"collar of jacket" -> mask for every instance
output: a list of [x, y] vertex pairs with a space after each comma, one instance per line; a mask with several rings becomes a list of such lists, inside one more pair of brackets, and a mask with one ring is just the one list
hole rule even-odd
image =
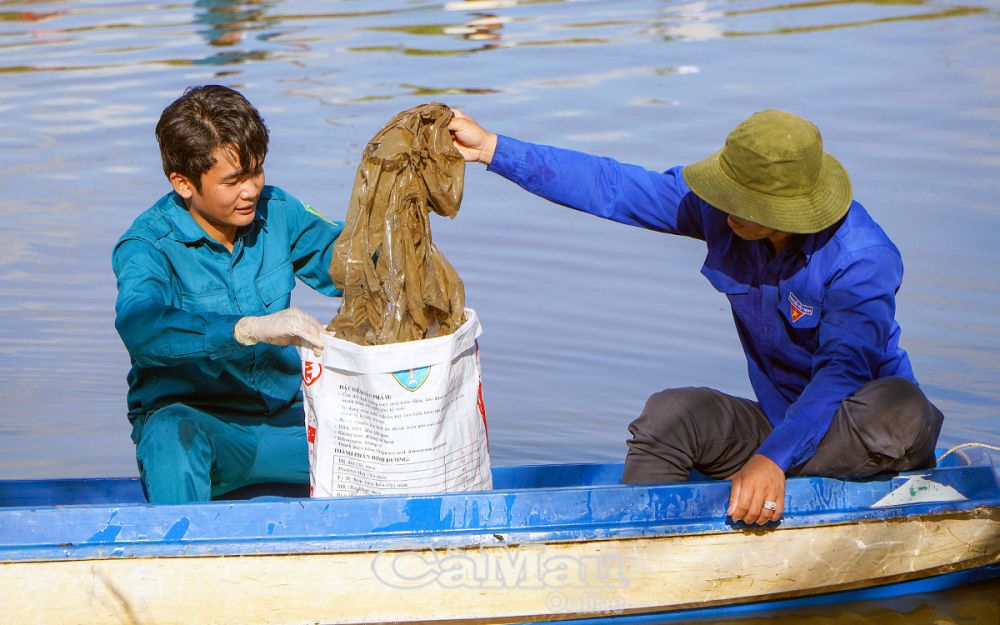
[[832, 225], [816, 233], [796, 235], [792, 243], [793, 247], [804, 256], [805, 264], [809, 263], [813, 254], [818, 251], [834, 237], [838, 234], [846, 219], [846, 215]]
[[[184, 243], [194, 243], [202, 240], [213, 241], [191, 215], [180, 196], [175, 192], [171, 192], [166, 212], [168, 218], [173, 225], [174, 239]], [[249, 226], [240, 228], [237, 233], [237, 237], [242, 237], [258, 228], [266, 230], [267, 222], [258, 205], [253, 222]]]

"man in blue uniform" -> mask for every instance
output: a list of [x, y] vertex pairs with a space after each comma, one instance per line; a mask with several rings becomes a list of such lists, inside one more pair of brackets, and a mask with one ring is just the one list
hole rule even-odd
[[934, 447], [944, 418], [917, 386], [906, 352], [899, 346], [900, 327], [895, 319], [895, 296], [904, 270], [898, 250], [861, 205], [853, 200], [845, 169], [823, 149], [819, 130], [804, 118], [771, 109], [751, 116], [730, 133], [722, 150], [699, 162], [660, 173], [573, 151], [527, 143], [489, 132], [459, 111], [450, 126], [457, 146], [467, 161], [477, 161], [529, 191], [557, 203], [615, 221], [706, 241], [707, 255], [701, 272], [730, 302], [757, 402], [704, 388], [669, 389], [653, 395], [631, 426], [623, 480], [629, 484], [684, 481], [691, 470], [733, 481], [728, 512], [734, 520], [762, 524], [779, 519], [784, 509], [785, 474], [854, 477], [934, 466]]
[[199, 501], [251, 484], [269, 482], [308, 484], [308, 455], [300, 384], [301, 374], [297, 345], [322, 350], [321, 323], [288, 303], [296, 277], [324, 295], [339, 295], [328, 274], [333, 245], [342, 228], [277, 187], [265, 186], [263, 168], [268, 146], [268, 131], [257, 110], [239, 93], [225, 87], [209, 85], [190, 89], [164, 110], [156, 128], [164, 171], [173, 189], [138, 217], [114, 248], [112, 263], [118, 282], [116, 326], [131, 357], [128, 405], [140, 476], [151, 502]]

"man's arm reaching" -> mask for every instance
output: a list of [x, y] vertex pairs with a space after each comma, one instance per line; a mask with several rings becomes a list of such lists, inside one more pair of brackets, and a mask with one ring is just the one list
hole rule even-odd
[[678, 167], [662, 172], [649, 171], [641, 167], [576, 151], [524, 142], [487, 131], [461, 111], [454, 111], [455, 116], [449, 125], [456, 147], [467, 161], [484, 163], [493, 171], [514, 182], [526, 190], [555, 203], [611, 220], [651, 230], [700, 238], [704, 238], [696, 198], [689, 190]]

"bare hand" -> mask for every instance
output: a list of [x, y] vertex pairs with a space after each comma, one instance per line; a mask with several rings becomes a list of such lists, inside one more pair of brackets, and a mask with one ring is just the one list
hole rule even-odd
[[480, 162], [488, 166], [491, 162], [495, 151], [497, 140], [496, 134], [486, 131], [476, 121], [459, 110], [452, 109], [454, 116], [448, 126], [448, 130], [452, 133], [455, 146], [467, 162]]
[[[730, 499], [727, 514], [735, 521], [741, 521], [760, 525], [779, 520], [784, 510], [785, 476], [781, 468], [764, 455], [756, 454], [738, 471], [728, 478], [732, 483]], [[773, 502], [776, 506], [773, 511], [765, 507], [765, 502]]]

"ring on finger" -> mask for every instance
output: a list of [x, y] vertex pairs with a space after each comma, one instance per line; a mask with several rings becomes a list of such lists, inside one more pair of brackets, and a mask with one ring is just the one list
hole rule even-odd
[[777, 502], [773, 501], [765, 501], [763, 504], [763, 508], [770, 511], [776, 511], [777, 507]]

